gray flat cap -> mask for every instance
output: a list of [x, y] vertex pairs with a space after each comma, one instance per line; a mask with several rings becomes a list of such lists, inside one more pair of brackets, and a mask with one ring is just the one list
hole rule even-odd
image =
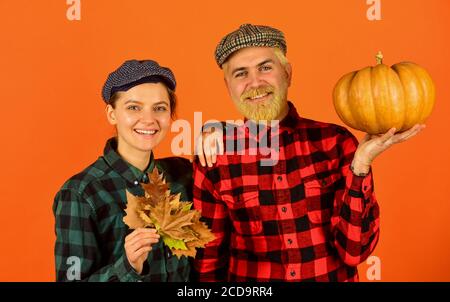
[[129, 89], [136, 85], [148, 82], [156, 82], [161, 81], [165, 83], [171, 90], [175, 90], [176, 86], [176, 81], [174, 75], [170, 69], [159, 65], [158, 63], [152, 60], [128, 60], [121, 65], [118, 69], [110, 73], [102, 89], [102, 97], [106, 103], [109, 103], [111, 96], [117, 91], [124, 91]]
[[220, 42], [216, 48], [215, 54], [215, 58], [218, 65], [221, 69], [223, 63], [226, 61], [231, 54], [240, 49], [248, 47], [278, 47], [285, 55], [287, 51], [287, 47], [284, 35], [280, 30], [268, 26], [247, 24], [242, 24], [240, 28], [226, 35]]

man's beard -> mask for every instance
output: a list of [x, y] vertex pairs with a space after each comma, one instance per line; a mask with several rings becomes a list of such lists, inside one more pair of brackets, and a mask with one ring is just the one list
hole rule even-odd
[[[273, 86], [262, 86], [255, 89], [251, 89], [243, 93], [238, 101], [236, 102], [237, 108], [247, 119], [253, 120], [257, 122], [262, 121], [270, 121], [274, 120], [279, 117], [281, 113], [284, 108], [287, 101], [287, 84], [286, 87], [281, 87], [280, 91], [276, 91]], [[271, 93], [267, 97], [267, 99], [262, 102], [253, 102], [247, 98], [252, 97], [259, 96], [267, 93]]]

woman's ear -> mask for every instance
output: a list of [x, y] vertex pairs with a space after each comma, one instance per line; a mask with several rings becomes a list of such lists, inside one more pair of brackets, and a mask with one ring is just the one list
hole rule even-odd
[[111, 104], [108, 104], [105, 109], [107, 118], [109, 123], [112, 125], [116, 125], [117, 123], [116, 119], [115, 110]]

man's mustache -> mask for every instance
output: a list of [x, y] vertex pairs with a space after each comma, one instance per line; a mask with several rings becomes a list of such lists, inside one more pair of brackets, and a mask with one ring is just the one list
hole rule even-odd
[[244, 101], [249, 98], [254, 98], [259, 95], [263, 95], [265, 94], [272, 93], [275, 91], [274, 87], [270, 86], [261, 86], [261, 87], [250, 89], [244, 92], [240, 97], [241, 101]]

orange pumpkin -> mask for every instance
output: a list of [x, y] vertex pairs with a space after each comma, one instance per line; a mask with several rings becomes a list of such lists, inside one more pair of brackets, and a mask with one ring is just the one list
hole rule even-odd
[[387, 132], [390, 128], [395, 127], [399, 133], [409, 129], [418, 123], [423, 123], [431, 113], [435, 102], [435, 89], [433, 81], [426, 70], [414, 63], [408, 62], [399, 63], [389, 67], [382, 63], [383, 56], [380, 51], [377, 56], [377, 65], [349, 73], [343, 76], [334, 87], [333, 96], [335, 110], [342, 121], [349, 127], [372, 134], [379, 134]]

